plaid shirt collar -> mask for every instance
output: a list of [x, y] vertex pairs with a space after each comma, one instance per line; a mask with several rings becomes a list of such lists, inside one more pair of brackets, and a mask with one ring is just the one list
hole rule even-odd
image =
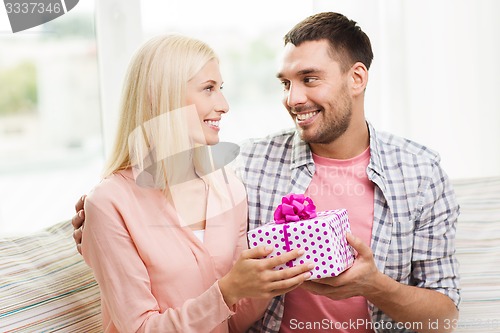
[[300, 136], [296, 130], [293, 137], [292, 150], [291, 163], [290, 168], [291, 170], [302, 167], [302, 166], [307, 165], [308, 169], [312, 170], [312, 174], [314, 174], [314, 163], [311, 150], [309, 145], [304, 141], [300, 137]]
[[[296, 130], [293, 136], [292, 151], [290, 170], [292, 170], [306, 165], [311, 172], [311, 175], [314, 174], [315, 167], [310, 146], [300, 138], [300, 136]], [[383, 169], [381, 161], [379, 146], [377, 139], [377, 133], [371, 124], [367, 121], [370, 139], [370, 154], [371, 156], [368, 168], [383, 178]]]

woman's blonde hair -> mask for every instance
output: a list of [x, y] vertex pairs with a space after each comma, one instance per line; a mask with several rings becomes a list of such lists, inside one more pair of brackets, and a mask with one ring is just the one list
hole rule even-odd
[[210, 61], [218, 57], [206, 43], [189, 37], [178, 35], [162, 35], [149, 40], [135, 54], [127, 71], [122, 94], [119, 125], [114, 145], [102, 175], [105, 177], [117, 171], [132, 167], [137, 181], [148, 187], [160, 188], [166, 190], [176, 174], [185, 171], [185, 166], [178, 163], [200, 164], [193, 161], [196, 150], [189, 134], [188, 122], [186, 118], [190, 107], [185, 105], [187, 82], [194, 76]]

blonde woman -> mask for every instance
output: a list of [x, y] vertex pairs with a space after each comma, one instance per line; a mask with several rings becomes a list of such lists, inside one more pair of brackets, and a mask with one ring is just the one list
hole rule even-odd
[[300, 256], [301, 252], [295, 251], [270, 259], [260, 259], [271, 251], [266, 248], [247, 249], [246, 237], [247, 221], [247, 205], [244, 187], [229, 170], [214, 167], [213, 156], [207, 146], [217, 144], [220, 121], [229, 108], [221, 90], [222, 82], [218, 60], [212, 49], [201, 41], [178, 35], [154, 37], [140, 48], [132, 60], [125, 81], [121, 107], [121, 118], [114, 148], [105, 170], [103, 179], [85, 199], [85, 220], [81, 248], [85, 260], [92, 269], [101, 291], [102, 312], [104, 332], [243, 332], [262, 315], [270, 298], [294, 289], [309, 277], [311, 266], [305, 265], [275, 272], [272, 267]]

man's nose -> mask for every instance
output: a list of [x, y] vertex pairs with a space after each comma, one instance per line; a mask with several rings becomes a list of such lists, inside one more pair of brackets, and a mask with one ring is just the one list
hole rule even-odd
[[286, 94], [286, 102], [288, 106], [292, 108], [297, 106], [298, 105], [305, 104], [307, 100], [306, 92], [305, 91], [305, 87], [304, 87], [300, 85], [295, 85], [291, 84]]

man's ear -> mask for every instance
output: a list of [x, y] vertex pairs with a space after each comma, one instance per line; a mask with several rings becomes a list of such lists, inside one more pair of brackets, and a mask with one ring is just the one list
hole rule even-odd
[[360, 62], [356, 62], [351, 68], [349, 72], [349, 82], [351, 90], [354, 95], [358, 95], [363, 93], [365, 91], [368, 80], [368, 70], [364, 64]]

